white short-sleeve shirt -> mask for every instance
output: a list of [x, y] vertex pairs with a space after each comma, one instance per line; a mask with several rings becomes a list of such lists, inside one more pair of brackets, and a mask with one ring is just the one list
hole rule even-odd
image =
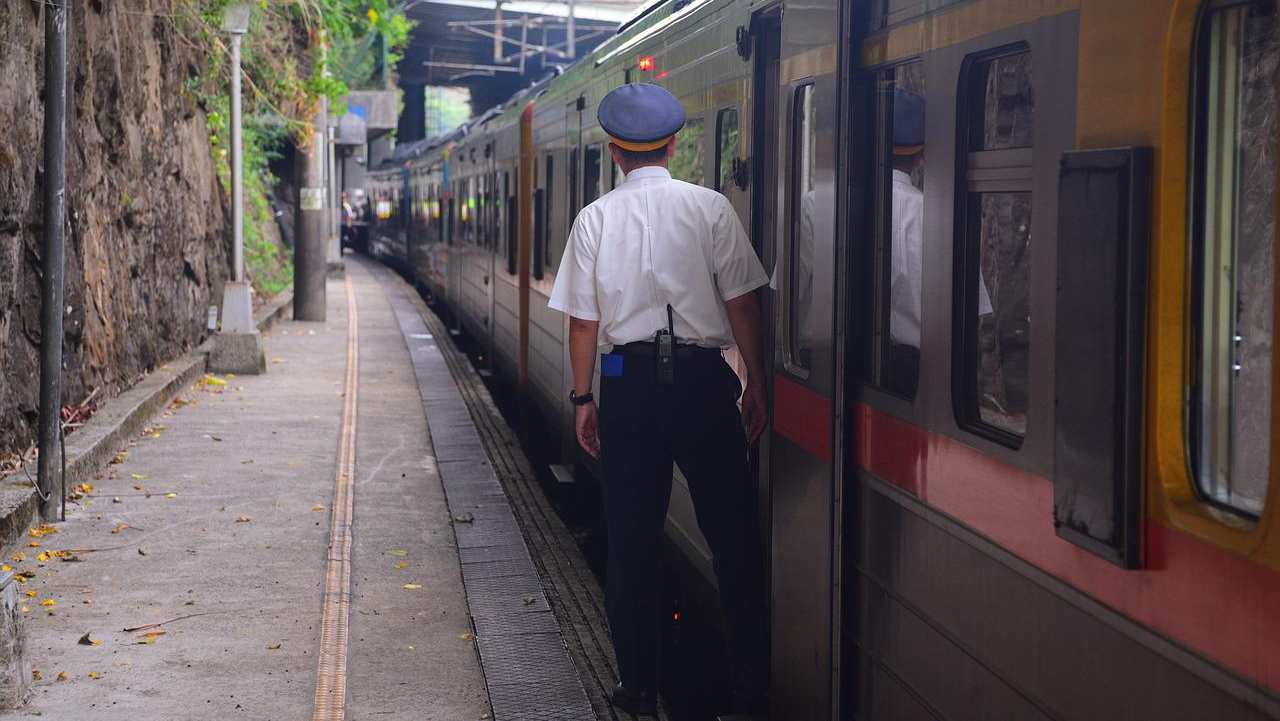
[[713, 348], [728, 348], [734, 343], [724, 303], [768, 284], [767, 276], [731, 204], [722, 194], [704, 187], [673, 179], [665, 168], [647, 165], [628, 174], [622, 184], [583, 209], [574, 222], [548, 305], [579, 319], [600, 321], [600, 343], [616, 345], [653, 339], [656, 332], [667, 327], [667, 304], [672, 305], [675, 334], [680, 341]]

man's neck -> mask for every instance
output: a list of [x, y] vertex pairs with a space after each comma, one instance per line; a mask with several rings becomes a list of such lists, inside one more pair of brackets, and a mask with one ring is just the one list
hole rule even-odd
[[660, 168], [665, 170], [669, 170], [667, 161], [661, 162], [640, 164], [630, 167], [625, 167], [622, 169], [625, 174], [629, 174], [637, 170], [644, 168]]

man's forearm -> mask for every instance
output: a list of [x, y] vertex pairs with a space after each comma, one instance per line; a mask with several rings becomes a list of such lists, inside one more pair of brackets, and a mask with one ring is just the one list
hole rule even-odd
[[597, 350], [597, 342], [599, 325], [598, 321], [589, 321], [570, 316], [569, 328], [569, 348], [574, 390], [579, 396], [591, 391]]
[[726, 302], [726, 309], [734, 339], [747, 370], [747, 383], [752, 384], [761, 384], [765, 382], [760, 330], [760, 306], [755, 292], [750, 292]]

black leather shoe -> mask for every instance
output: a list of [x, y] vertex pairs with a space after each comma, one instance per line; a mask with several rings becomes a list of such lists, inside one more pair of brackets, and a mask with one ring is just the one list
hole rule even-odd
[[610, 695], [610, 701], [615, 707], [632, 714], [643, 714], [652, 715], [656, 714], [656, 694], [651, 691], [642, 691], [626, 688], [621, 684], [617, 684]]

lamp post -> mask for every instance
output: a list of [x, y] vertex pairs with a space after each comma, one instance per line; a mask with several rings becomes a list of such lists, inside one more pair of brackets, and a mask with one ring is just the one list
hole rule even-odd
[[253, 322], [251, 289], [246, 280], [244, 268], [243, 155], [241, 105], [241, 69], [240, 52], [243, 35], [248, 31], [252, 10], [252, 3], [229, 4], [224, 13], [223, 30], [230, 35], [231, 51], [231, 121], [230, 125], [231, 147], [233, 249], [233, 279], [224, 286], [221, 330], [216, 338], [209, 359], [210, 368], [215, 371], [254, 374], [265, 372], [265, 359], [260, 336]]

